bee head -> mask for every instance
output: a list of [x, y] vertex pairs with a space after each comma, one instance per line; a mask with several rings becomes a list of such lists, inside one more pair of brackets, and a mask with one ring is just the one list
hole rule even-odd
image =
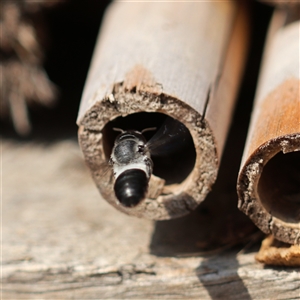
[[131, 140], [139, 144], [146, 144], [146, 140], [142, 133], [143, 132], [141, 132], [134, 130], [125, 130], [127, 131], [117, 128], [113, 128], [113, 130], [117, 131], [121, 131], [121, 134], [118, 135], [115, 140], [115, 144], [117, 144], [124, 140]]

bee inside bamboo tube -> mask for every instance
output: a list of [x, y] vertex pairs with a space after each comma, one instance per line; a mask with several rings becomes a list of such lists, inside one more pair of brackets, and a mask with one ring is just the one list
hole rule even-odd
[[[170, 190], [172, 184], [174, 189], [187, 178], [194, 166], [196, 155], [193, 140], [187, 128], [180, 122], [166, 115], [158, 113], [135, 113], [124, 118], [119, 117], [105, 125], [103, 132], [103, 144], [106, 157], [109, 158], [109, 164], [114, 174], [115, 179], [114, 186], [115, 195], [121, 204], [128, 207], [132, 207], [139, 204], [145, 198], [148, 191], [148, 197], [156, 197], [150, 194], [155, 187], [148, 188], [150, 177], [156, 175], [160, 178], [164, 178], [164, 186], [167, 185]], [[146, 128], [141, 129], [141, 125]], [[149, 126], [145, 126], [148, 122]], [[151, 125], [156, 127], [149, 127]]]
[[247, 11], [239, 1], [162, 3], [152, 2], [128, 3], [114, 1], [108, 8], [98, 38], [82, 98], [77, 122], [79, 126], [79, 142], [92, 176], [103, 198], [120, 211], [130, 215], [158, 220], [168, 219], [183, 216], [191, 212], [203, 201], [215, 182], [227, 134], [229, 128], [245, 60], [248, 41], [248, 30]]

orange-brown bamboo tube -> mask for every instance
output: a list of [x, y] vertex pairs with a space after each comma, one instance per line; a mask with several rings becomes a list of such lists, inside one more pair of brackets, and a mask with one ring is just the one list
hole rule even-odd
[[300, 244], [300, 105], [299, 40], [300, 24], [299, 20], [284, 26], [286, 16], [283, 11], [277, 11], [273, 17], [270, 27], [263, 60], [263, 65], [247, 140], [242, 161], [238, 182], [239, 208], [251, 218], [262, 231], [273, 234], [279, 240], [292, 244]]
[[[153, 219], [167, 219], [185, 215], [195, 208], [205, 197], [210, 190], [216, 178], [218, 167], [231, 118], [246, 51], [248, 38], [246, 15], [243, 9], [238, 10], [236, 1], [208, 1], [195, 3], [189, 2], [172, 3], [164, 2], [115, 2], [109, 7], [100, 33], [83, 95], [78, 118], [80, 145], [95, 182], [103, 197], [119, 210], [131, 215]], [[188, 151], [183, 153], [172, 162], [179, 167], [166, 170], [166, 175], [160, 178], [152, 176], [149, 185], [149, 191], [146, 199], [135, 208], [126, 208], [117, 202], [113, 190], [111, 178], [105, 174], [102, 166], [109, 158], [116, 134], [111, 127], [136, 126], [138, 130], [154, 126], [159, 127], [162, 115], [168, 115], [183, 123], [189, 131], [193, 140]]]

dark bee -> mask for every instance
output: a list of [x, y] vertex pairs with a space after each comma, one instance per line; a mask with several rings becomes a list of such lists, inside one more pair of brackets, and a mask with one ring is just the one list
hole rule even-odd
[[115, 180], [114, 187], [114, 191], [117, 198], [121, 204], [127, 207], [133, 207], [140, 203], [146, 196], [148, 185], [153, 169], [153, 163], [150, 155], [163, 155], [172, 151], [183, 143], [189, 133], [186, 127], [181, 123], [167, 116], [166, 121], [152, 138], [147, 142], [143, 134], [147, 131], [156, 130], [156, 128], [149, 128], [145, 129], [140, 132], [135, 130], [124, 130], [116, 128], [113, 129], [122, 133], [116, 138], [110, 159], [110, 163], [112, 167]]

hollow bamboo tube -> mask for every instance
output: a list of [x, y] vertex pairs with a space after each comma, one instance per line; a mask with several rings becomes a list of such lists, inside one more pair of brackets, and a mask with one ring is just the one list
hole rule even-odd
[[283, 26], [287, 15], [282, 11], [276, 11], [271, 23], [266, 44], [261, 73], [249, 130], [238, 180], [239, 208], [252, 219], [257, 226], [264, 232], [273, 234], [277, 240], [292, 244], [300, 244], [300, 109], [299, 36], [300, 24], [299, 20]]
[[[130, 215], [152, 219], [167, 219], [185, 215], [195, 208], [205, 197], [210, 190], [216, 178], [218, 167], [231, 118], [246, 51], [248, 38], [246, 14], [245, 10], [239, 9], [234, 1], [209, 1], [200, 3], [184, 2], [169, 3], [141, 2], [137, 3], [115, 2], [111, 4], [106, 14], [94, 53], [90, 69], [83, 94], [77, 122], [79, 126], [79, 142], [89, 169], [98, 188], [104, 198], [117, 209]], [[111, 128], [121, 126], [128, 122], [138, 130], [159, 125], [162, 114], [168, 115], [184, 124], [190, 132], [193, 142], [190, 151], [192, 155], [184, 153], [176, 159], [181, 163], [181, 168], [168, 172], [169, 179], [151, 176], [147, 198], [135, 208], [127, 208], [120, 205], [113, 192], [113, 184], [110, 176], [105, 173], [103, 166], [109, 157], [116, 134]], [[176, 181], [174, 178], [182, 173], [186, 165], [192, 166], [188, 174]]]

